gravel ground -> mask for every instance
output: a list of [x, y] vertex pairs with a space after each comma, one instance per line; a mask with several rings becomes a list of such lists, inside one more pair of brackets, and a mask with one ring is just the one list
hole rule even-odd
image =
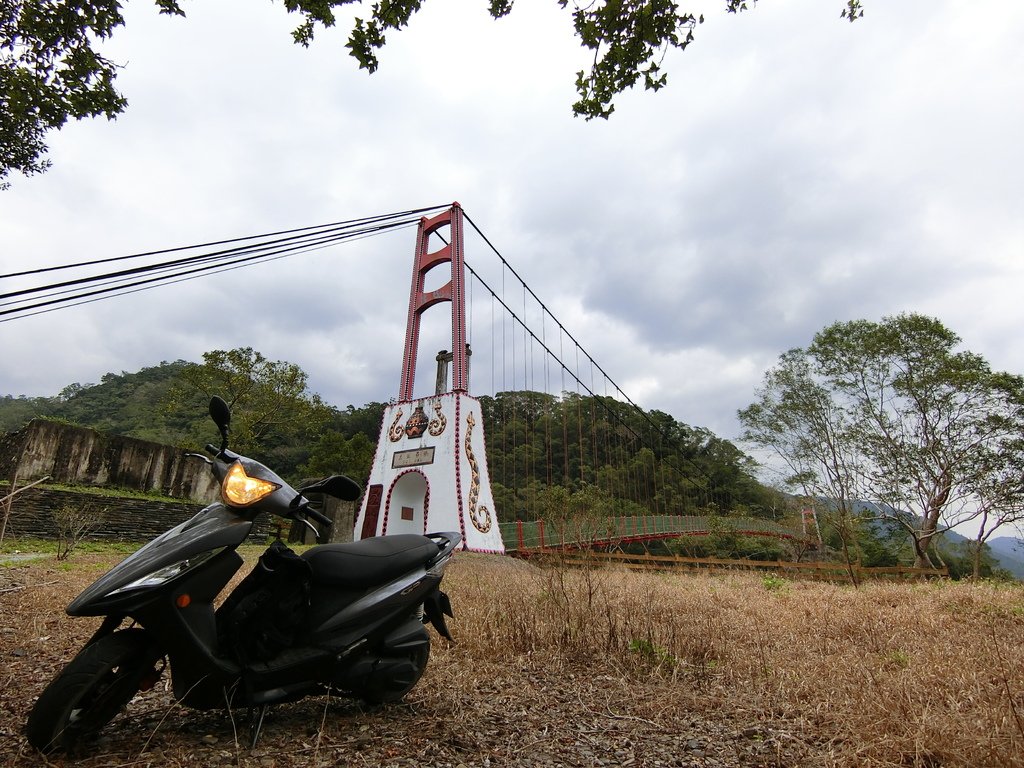
[[[824, 763], [784, 725], [763, 722], [744, 724], [726, 716], [667, 708], [660, 712], [649, 711], [663, 705], [656, 686], [621, 691], [618, 681], [526, 672], [504, 677], [500, 690], [483, 687], [474, 695], [453, 702], [452, 692], [443, 690], [443, 670], [438, 668], [404, 704], [369, 710], [346, 700], [311, 699], [270, 712], [257, 748], [248, 750], [246, 724], [238, 723], [238, 744], [233, 722], [224, 712], [196, 713], [176, 709], [163, 691], [140, 698], [74, 764], [85, 766], [160, 765], [233, 765], [258, 767], [349, 765], [386, 766], [483, 766], [677, 766], [717, 768], [818, 765]], [[39, 758], [13, 729], [3, 728], [3, 736], [14, 736], [10, 749], [0, 751], [5, 766], [39, 765]]]

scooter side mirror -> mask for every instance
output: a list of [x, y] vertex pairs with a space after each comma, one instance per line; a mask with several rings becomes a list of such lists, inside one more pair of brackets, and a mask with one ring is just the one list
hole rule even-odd
[[225, 449], [228, 443], [228, 436], [231, 417], [230, 409], [228, 405], [223, 399], [218, 396], [212, 396], [209, 406], [209, 413], [212, 419], [219, 429], [222, 439], [221, 451]]
[[346, 501], [356, 501], [360, 496], [362, 491], [358, 483], [343, 475], [333, 475], [301, 489], [300, 492], [304, 494], [308, 492], [323, 494]]

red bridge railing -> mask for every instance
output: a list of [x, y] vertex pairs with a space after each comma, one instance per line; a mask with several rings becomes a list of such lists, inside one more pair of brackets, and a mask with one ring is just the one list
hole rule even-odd
[[689, 536], [698, 536], [727, 531], [740, 535], [798, 539], [803, 537], [800, 532], [767, 520], [749, 517], [663, 515], [620, 517], [594, 521], [582, 520], [557, 523], [542, 521], [518, 521], [500, 524], [505, 549], [509, 552], [527, 552], [554, 549], [576, 549], [605, 544], [614, 544]]

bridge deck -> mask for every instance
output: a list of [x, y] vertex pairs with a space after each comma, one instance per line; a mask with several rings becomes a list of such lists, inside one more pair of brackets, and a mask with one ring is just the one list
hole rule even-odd
[[802, 538], [800, 533], [771, 521], [749, 517], [664, 515], [611, 518], [599, 521], [575, 521], [562, 525], [541, 521], [518, 521], [500, 524], [505, 550], [511, 552], [534, 551], [548, 549], [568, 549], [592, 546], [596, 544], [615, 544], [690, 536], [701, 536], [723, 531], [749, 536], [765, 536], [794, 539]]

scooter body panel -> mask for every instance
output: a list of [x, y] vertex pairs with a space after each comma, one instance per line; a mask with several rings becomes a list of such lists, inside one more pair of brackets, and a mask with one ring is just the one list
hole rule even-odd
[[[86, 589], [67, 607], [66, 612], [73, 616], [93, 616], [111, 614], [130, 615], [151, 600], [153, 587], [144, 583], [132, 585], [161, 570], [182, 563], [182, 575], [194, 564], [188, 560], [205, 557], [225, 548], [233, 549], [243, 542], [252, 529], [253, 522], [238, 515], [220, 502], [207, 506], [190, 519], [167, 531], [129, 556]], [[168, 582], [161, 582], [157, 587], [162, 589]]]

